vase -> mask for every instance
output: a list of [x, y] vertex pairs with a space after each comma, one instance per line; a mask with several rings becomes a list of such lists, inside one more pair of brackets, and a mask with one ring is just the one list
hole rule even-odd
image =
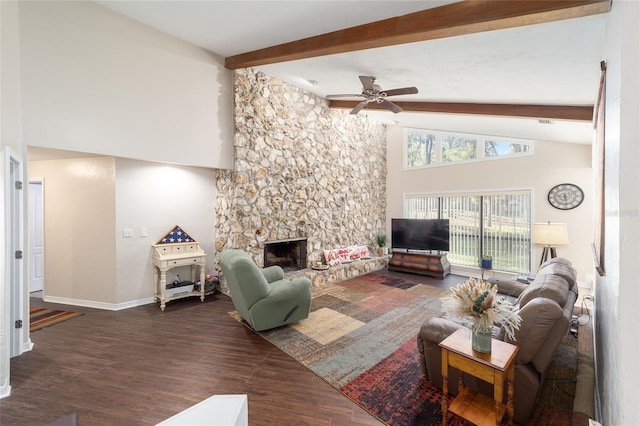
[[480, 328], [476, 330], [472, 330], [472, 348], [476, 351], [482, 353], [490, 353], [492, 344], [492, 337], [491, 328]]

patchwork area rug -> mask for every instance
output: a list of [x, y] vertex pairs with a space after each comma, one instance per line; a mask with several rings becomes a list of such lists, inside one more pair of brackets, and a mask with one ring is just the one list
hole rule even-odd
[[[298, 323], [259, 333], [264, 338], [289, 355], [388, 425], [441, 425], [440, 403], [442, 392], [426, 380], [420, 368], [416, 337], [419, 328], [428, 318], [442, 314], [440, 298], [448, 294], [449, 290], [373, 273], [340, 282], [314, 291], [310, 317]], [[539, 405], [530, 424], [570, 426], [577, 359], [575, 348], [563, 347], [551, 370]], [[229, 314], [241, 321], [236, 312]], [[451, 424], [455, 426], [461, 424], [454, 419]]]
[[29, 324], [31, 332], [46, 327], [57, 324], [59, 323], [78, 316], [83, 315], [83, 313], [48, 309], [42, 308], [30, 308]]

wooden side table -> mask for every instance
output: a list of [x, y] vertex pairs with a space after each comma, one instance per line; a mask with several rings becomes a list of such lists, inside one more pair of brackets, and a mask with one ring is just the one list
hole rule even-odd
[[[447, 425], [447, 416], [449, 411], [460, 417], [480, 426], [489, 425], [499, 425], [506, 411], [510, 426], [513, 422], [513, 383], [515, 371], [515, 358], [519, 348], [514, 345], [492, 338], [492, 353], [479, 353], [472, 349], [471, 336], [471, 331], [467, 329], [459, 329], [441, 342], [442, 355], [443, 396], [441, 405], [443, 425]], [[465, 372], [494, 385], [494, 400], [485, 395], [464, 387], [463, 379]], [[449, 367], [457, 368], [459, 372], [458, 394], [449, 407], [448, 400], [448, 375]], [[505, 377], [507, 381], [507, 407], [503, 403]]]

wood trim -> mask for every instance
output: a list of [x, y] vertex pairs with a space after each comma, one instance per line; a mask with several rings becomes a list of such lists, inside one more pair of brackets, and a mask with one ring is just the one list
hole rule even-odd
[[605, 235], [605, 203], [606, 199], [605, 182], [605, 150], [606, 142], [605, 136], [606, 89], [606, 61], [601, 61], [601, 74], [597, 100], [594, 113], [595, 141], [595, 157], [596, 155], [595, 168], [594, 201], [594, 242], [592, 245], [594, 257], [594, 267], [600, 276], [605, 276], [605, 255], [604, 251]]
[[225, 68], [236, 69], [360, 50], [469, 34], [575, 18], [610, 12], [612, 0], [521, 0], [517, 1], [491, 0], [468, 0], [374, 22], [232, 56], [225, 58]]
[[[513, 104], [467, 103], [437, 102], [393, 102], [407, 112], [441, 113], [452, 114], [463, 114], [520, 117], [561, 120], [584, 121], [592, 122], [593, 118], [593, 105], [582, 106], [575, 105], [547, 105]], [[354, 108], [360, 101], [347, 101], [331, 100], [328, 106], [332, 108]], [[385, 110], [385, 108], [375, 103], [369, 103], [365, 109]]]

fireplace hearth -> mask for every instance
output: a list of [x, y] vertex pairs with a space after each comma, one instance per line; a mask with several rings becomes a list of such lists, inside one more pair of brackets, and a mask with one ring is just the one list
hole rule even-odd
[[307, 238], [292, 239], [266, 242], [264, 245], [264, 267], [267, 267], [276, 265], [281, 267], [286, 271], [291, 271], [303, 269], [307, 267]]

